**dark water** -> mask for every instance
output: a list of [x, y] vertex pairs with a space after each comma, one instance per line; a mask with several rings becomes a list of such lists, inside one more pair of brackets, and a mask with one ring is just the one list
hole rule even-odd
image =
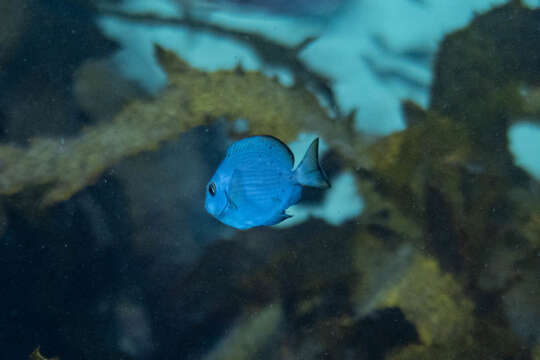
[[[135, 11], [136, 2], [90, 1], [0, 0], [0, 213], [0, 359], [41, 358], [36, 349], [46, 358], [82, 359], [540, 359], [540, 176], [538, 151], [540, 108], [540, 11], [514, 1], [455, 3], [454, 8], [432, 1], [398, 1], [391, 7], [375, 1], [278, 1], [142, 2], [144, 9]], [[232, 141], [254, 134], [271, 134], [290, 144], [298, 159], [314, 136], [322, 139], [320, 161], [334, 187], [328, 190], [304, 189], [300, 206], [287, 210], [295, 216], [278, 226], [241, 231], [225, 226], [204, 211], [205, 187]], [[172, 11], [183, 4], [187, 11]]]

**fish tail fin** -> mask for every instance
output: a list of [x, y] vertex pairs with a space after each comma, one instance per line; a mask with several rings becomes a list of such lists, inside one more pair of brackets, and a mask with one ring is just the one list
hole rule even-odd
[[318, 150], [319, 140], [317, 137], [311, 144], [307, 150], [302, 160], [295, 171], [295, 178], [301, 185], [319, 188], [328, 188], [331, 186], [326, 175], [319, 164], [318, 157]]

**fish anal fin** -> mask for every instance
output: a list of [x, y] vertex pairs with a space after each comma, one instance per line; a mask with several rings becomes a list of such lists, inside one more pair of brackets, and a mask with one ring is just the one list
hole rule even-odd
[[288, 214], [284, 212], [281, 212], [269, 219], [264, 225], [266, 225], [268, 226], [277, 224], [287, 219], [292, 217], [293, 215]]

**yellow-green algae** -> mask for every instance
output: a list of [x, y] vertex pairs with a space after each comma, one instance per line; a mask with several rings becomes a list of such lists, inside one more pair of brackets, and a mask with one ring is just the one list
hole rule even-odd
[[471, 299], [465, 295], [462, 285], [450, 274], [443, 273], [435, 259], [420, 255], [416, 255], [410, 267], [404, 271], [400, 281], [388, 290], [384, 298], [378, 306], [382, 307], [395, 306], [399, 307], [408, 319], [415, 324], [419, 337], [419, 343], [410, 344], [403, 348], [394, 349], [386, 356], [386, 360], [409, 359], [461, 359], [502, 358], [514, 356], [519, 352], [520, 344], [516, 337], [507, 329], [499, 325], [478, 320], [475, 313], [475, 306]]
[[29, 359], [32, 360], [58, 360], [58, 358], [57, 357], [51, 358], [50, 359], [43, 356], [40, 351], [40, 347], [38, 347], [30, 354]]
[[204, 357], [204, 360], [227, 360], [231, 359], [240, 360], [246, 360], [258, 358], [261, 352], [265, 351], [267, 347], [271, 348], [273, 353], [278, 351], [277, 344], [272, 343], [278, 338], [279, 332], [283, 323], [283, 310], [280, 304], [271, 304], [258, 311], [244, 315], [230, 333], [216, 345], [214, 349]]
[[449, 274], [442, 273], [436, 260], [423, 256], [417, 256], [397, 284], [388, 290], [383, 300], [378, 306], [383, 307], [400, 307], [407, 318], [415, 324], [419, 335], [421, 344], [426, 347], [435, 346], [442, 346], [459, 348], [470, 346], [473, 340], [471, 336], [474, 323], [473, 311], [474, 307], [472, 301], [465, 296], [460, 284]]
[[366, 232], [361, 232], [357, 237], [355, 248], [355, 268], [362, 274], [351, 300], [356, 305], [360, 315], [365, 316], [374, 310], [397, 307], [402, 311], [406, 319], [415, 325], [420, 342], [396, 349], [388, 355], [387, 359], [413, 358], [417, 356], [423, 359], [428, 359], [427, 353], [434, 356], [446, 354], [456, 356], [464, 349], [469, 349], [474, 344], [473, 333], [475, 325], [474, 304], [465, 294], [461, 284], [450, 274], [442, 272], [436, 259], [424, 255], [408, 243], [397, 244], [393, 247]]
[[353, 290], [351, 293], [351, 303], [354, 304], [355, 310], [358, 316], [365, 316], [381, 307], [380, 304], [385, 298], [389, 290], [395, 286], [401, 281], [403, 273], [409, 269], [417, 253], [409, 242], [383, 241], [380, 237], [372, 235], [365, 229], [354, 236], [354, 242], [351, 246], [351, 252], [353, 255], [352, 269], [359, 274]]
[[[513, 206], [507, 195], [511, 188], [527, 181], [527, 176], [514, 165], [507, 146], [507, 130], [514, 120], [535, 115], [537, 111], [535, 92], [540, 76], [527, 76], [537, 62], [535, 37], [529, 33], [537, 31], [534, 20], [540, 12], [523, 7], [519, 1], [513, 1], [474, 19], [471, 25], [446, 37], [437, 55], [430, 108], [424, 111], [407, 103], [404, 109], [410, 126], [405, 130], [391, 135], [375, 143], [370, 149], [373, 176], [382, 192], [390, 196], [407, 217], [411, 217], [422, 226], [427, 249], [451, 258], [445, 261], [445, 267], [455, 259], [468, 259], [453, 269], [466, 266], [468, 275], [477, 273], [484, 264], [486, 250], [494, 240], [494, 229], [502, 223], [498, 217]], [[524, 67], [513, 66], [524, 62]], [[512, 221], [507, 215], [504, 221]], [[367, 208], [374, 205], [367, 202]]]
[[534, 349], [533, 348], [532, 356], [532, 360], [540, 360], [540, 344], [536, 345]]
[[519, 94], [523, 85], [534, 86], [540, 84], [540, 75], [537, 70], [540, 64], [537, 55], [537, 40], [539, 31], [537, 25], [538, 10], [526, 9], [519, 0], [513, 0], [506, 4], [495, 8], [485, 15], [477, 16], [468, 27], [447, 36], [443, 41], [435, 63], [431, 102], [430, 108], [467, 125], [474, 134], [477, 142], [486, 150], [498, 151], [506, 147], [506, 129], [514, 117], [520, 116], [523, 110], [523, 101]]
[[512, 201], [514, 210], [513, 219], [513, 225], [518, 232], [526, 239], [531, 248], [540, 250], [540, 186], [536, 185], [536, 188], [532, 190], [522, 189], [513, 189], [509, 194], [509, 196]]
[[425, 199], [425, 185], [427, 180], [433, 183], [445, 184], [448, 194], [456, 194], [455, 189], [456, 185], [448, 182], [456, 179], [456, 175], [461, 171], [460, 165], [466, 162], [471, 157], [472, 149], [472, 141], [466, 128], [450, 119], [427, 112], [424, 121], [403, 131], [391, 135], [375, 143], [370, 150], [373, 163], [373, 171], [385, 187], [386, 191], [395, 199], [399, 199], [408, 206], [407, 213], [422, 217], [425, 211], [424, 205]]
[[[538, 31], [533, 22], [540, 12], [526, 9], [517, 0], [477, 17], [470, 26], [447, 37], [443, 42], [437, 58], [431, 106], [425, 112], [408, 104], [405, 109], [410, 128], [379, 141], [371, 147], [373, 172], [381, 190], [395, 201], [400, 211], [418, 222], [422, 229], [425, 249], [437, 256], [445, 266], [459, 259], [461, 265], [449, 268], [454, 276], [442, 274], [434, 258], [417, 264], [422, 267], [411, 280], [390, 289], [383, 303], [397, 305], [416, 326], [422, 342], [394, 350], [389, 359], [430, 359], [509, 357], [524, 352], [517, 337], [501, 319], [505, 317], [497, 305], [481, 317], [473, 311], [472, 302], [463, 295], [463, 286], [480, 298], [487, 295], [481, 291], [502, 291], [514, 281], [524, 281], [515, 275], [531, 276], [530, 265], [537, 258], [539, 238], [537, 189], [529, 185], [532, 180], [514, 165], [507, 146], [506, 133], [512, 122], [524, 118], [537, 118], [539, 108], [536, 92], [540, 78], [526, 74], [535, 68], [530, 61], [538, 61], [531, 31]], [[436, 307], [423, 309], [420, 304], [422, 287], [430, 291]], [[499, 249], [519, 243], [518, 251], [502, 267], [498, 259], [511, 257], [509, 253]], [[490, 283], [477, 280], [484, 267], [495, 272]], [[446, 330], [451, 323], [457, 324], [459, 335]], [[429, 272], [437, 274], [445, 280], [430, 279]], [[440, 282], [454, 290], [438, 288]], [[523, 61], [525, 66], [513, 66]], [[397, 299], [410, 301], [401, 304]], [[528, 294], [515, 295], [526, 298]]]
[[197, 126], [207, 124], [223, 116], [230, 119], [249, 118], [251, 133], [272, 134], [286, 141], [294, 140], [300, 131], [318, 132], [335, 147], [354, 159], [352, 149], [363, 146], [362, 136], [351, 130], [350, 120], [337, 122], [331, 119], [312, 94], [301, 87], [286, 87], [258, 72], [245, 71], [239, 67], [231, 71], [219, 71], [208, 73], [196, 70], [170, 52], [156, 47], [157, 56], [168, 75], [169, 85], [154, 101], [136, 101], [128, 106], [112, 121], [87, 128], [78, 137], [61, 139], [41, 138], [32, 139], [29, 146], [25, 148], [9, 145], [0, 145], [0, 194], [11, 195], [26, 189], [41, 186], [46, 187], [41, 200], [42, 205], [48, 205], [65, 200], [95, 180], [104, 170], [126, 157], [144, 151], [156, 149], [163, 141], [173, 139], [183, 132]]
[[523, 98], [523, 105], [525, 113], [532, 115], [532, 117], [536, 118], [540, 118], [540, 87], [536, 86], [537, 87], [529, 86], [525, 86], [520, 89], [521, 94]]

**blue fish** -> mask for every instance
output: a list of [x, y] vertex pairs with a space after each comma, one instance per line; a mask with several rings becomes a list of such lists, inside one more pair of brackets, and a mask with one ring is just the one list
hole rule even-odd
[[307, 186], [321, 188], [327, 188], [331, 186], [318, 161], [318, 138], [311, 143], [298, 167], [293, 171], [294, 157], [288, 146], [275, 137], [269, 136], [253, 136], [235, 142], [228, 149], [226, 155], [208, 184], [206, 188], [205, 208], [212, 215], [225, 224], [238, 229], [248, 229], [253, 227], [274, 225], [290, 217], [285, 210], [299, 201], [301, 196], [302, 186]]

